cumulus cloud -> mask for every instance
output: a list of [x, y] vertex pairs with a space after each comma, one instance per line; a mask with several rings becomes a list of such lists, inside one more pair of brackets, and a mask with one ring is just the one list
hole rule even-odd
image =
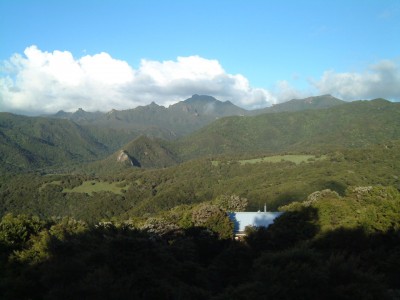
[[354, 72], [342, 73], [337, 73], [333, 71], [326, 71], [318, 81], [312, 81], [312, 85], [317, 89], [319, 93], [324, 94], [328, 93], [345, 100], [383, 98], [396, 101], [400, 101], [400, 69], [398, 65], [395, 61], [383, 60], [369, 67], [366, 71], [359, 73]]
[[50, 52], [42, 51], [35, 46], [30, 46], [24, 50], [24, 55], [16, 54], [3, 64], [3, 73], [7, 75], [0, 78], [0, 111], [29, 112], [33, 114], [42, 113], [53, 113], [59, 110], [73, 111], [80, 107], [89, 111], [133, 108], [139, 105], [145, 105], [153, 101], [166, 106], [189, 97], [193, 94], [208, 94], [222, 100], [230, 100], [238, 105], [249, 108], [266, 106], [275, 103], [277, 99], [273, 94], [263, 88], [253, 88], [245, 77], [239, 74], [229, 74], [225, 71], [217, 60], [206, 59], [198, 56], [178, 57], [176, 61], [158, 61], [142, 60], [137, 70], [133, 69], [127, 62], [115, 59], [106, 53], [87, 55], [76, 60], [69, 51], [58, 51]]
[[139, 105], [146, 105], [153, 101], [161, 105], [167, 106], [187, 98], [194, 94], [204, 94], [211, 95], [221, 100], [229, 100], [242, 107], [249, 109], [263, 107], [296, 98], [303, 98], [313, 95], [330, 94], [345, 100], [370, 99], [381, 97], [391, 100], [400, 101], [400, 70], [395, 61], [385, 60], [371, 66], [363, 72], [338, 73], [333, 71], [326, 71], [319, 80], [309, 80], [309, 87], [301, 90], [295, 88], [286, 80], [277, 81], [270, 89], [252, 87], [247, 78], [240, 74], [228, 74], [218, 61], [197, 56], [179, 57], [175, 60], [163, 61], [142, 60], [137, 69], [132, 68], [127, 62], [116, 59], [104, 52], [75, 59], [69, 51], [56, 51], [50, 52], [42, 51], [35, 46], [26, 47], [23, 55], [16, 54], [2, 64], [0, 72], [0, 111], [36, 114], [57, 112], [58, 110], [73, 111], [80, 107], [89, 111], [134, 108]]
[[292, 86], [289, 82], [285, 80], [281, 80], [276, 83], [273, 89], [273, 94], [276, 99], [278, 99], [278, 102], [283, 102], [288, 101], [294, 99], [299, 99], [308, 97], [314, 93], [314, 91], [306, 90], [300, 90]]

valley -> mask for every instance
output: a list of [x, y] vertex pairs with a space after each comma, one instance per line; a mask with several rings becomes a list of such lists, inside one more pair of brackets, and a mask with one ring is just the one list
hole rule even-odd
[[[117, 220], [155, 214], [182, 204], [189, 205], [211, 200], [225, 194], [235, 194], [249, 199], [249, 210], [258, 210], [265, 202], [273, 210], [291, 202], [304, 200], [310, 193], [328, 188], [343, 195], [348, 187], [363, 185], [399, 185], [397, 169], [399, 159], [397, 153], [400, 137], [400, 105], [381, 99], [345, 103], [328, 95], [291, 101], [272, 107], [273, 111], [245, 111], [228, 102], [221, 102], [209, 96], [194, 96], [166, 109], [153, 103], [146, 107], [141, 107], [128, 111], [112, 112], [121, 116], [115, 119], [130, 125], [116, 126], [114, 121], [105, 126], [108, 114], [90, 113], [79, 110], [75, 113], [61, 113], [47, 117], [29, 117], [6, 114], [0, 114], [1, 155], [0, 166], [2, 172], [0, 194], [2, 198], [0, 213], [34, 213], [44, 217], [66, 216], [93, 222], [111, 217]], [[147, 112], [154, 117], [146, 121], [154, 125], [173, 117], [178, 120], [186, 120], [182, 125], [187, 129], [188, 117], [194, 115], [211, 123], [189, 134], [170, 140], [138, 133], [144, 128]], [[110, 211], [99, 209], [99, 205], [113, 206]], [[163, 130], [174, 130], [163, 123]]]

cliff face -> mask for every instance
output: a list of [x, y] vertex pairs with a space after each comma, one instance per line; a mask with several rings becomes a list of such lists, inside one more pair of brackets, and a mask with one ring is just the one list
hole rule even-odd
[[133, 161], [125, 150], [121, 150], [117, 157], [117, 162], [118, 162], [131, 165], [132, 166], [134, 166], [134, 162]]

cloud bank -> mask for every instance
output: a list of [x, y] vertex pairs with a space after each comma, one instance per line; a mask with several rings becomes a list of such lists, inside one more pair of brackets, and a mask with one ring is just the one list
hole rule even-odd
[[383, 60], [371, 66], [365, 71], [361, 73], [336, 73], [333, 71], [328, 71], [324, 73], [319, 81], [314, 81], [312, 83], [318, 91], [324, 94], [332, 94], [344, 100], [365, 99], [383, 98], [396, 101], [400, 101], [400, 67], [393, 61], [387, 60]]
[[42, 51], [35, 46], [30, 46], [24, 50], [24, 55], [16, 54], [3, 63], [0, 79], [0, 111], [6, 111], [29, 114], [54, 113], [59, 110], [74, 111], [79, 107], [89, 111], [108, 111], [112, 109], [127, 109], [142, 105], [146, 105], [153, 101], [161, 105], [166, 106], [185, 99], [194, 94], [204, 94], [211, 95], [221, 100], [229, 100], [242, 107], [249, 109], [267, 106], [292, 99], [328, 93], [345, 100], [368, 99], [380, 97], [400, 101], [400, 68], [394, 61], [382, 61], [372, 66], [362, 73], [337, 73], [333, 71], [326, 71], [319, 80], [309, 80], [310, 87], [306, 91], [294, 88], [285, 80], [279, 81], [270, 90], [252, 87], [244, 75], [227, 73], [217, 60], [206, 59], [198, 56], [180, 57], [173, 61], [158, 61], [142, 60], [137, 69], [132, 68], [127, 62], [113, 58], [108, 54], [103, 52], [95, 55], [87, 55], [77, 59], [68, 51], [58, 51], [48, 52]]
[[113, 109], [126, 109], [148, 104], [153, 101], [161, 105], [167, 106], [178, 101], [184, 100], [194, 94], [208, 94], [222, 100], [230, 100], [243, 107], [253, 107], [269, 105], [277, 101], [267, 90], [251, 87], [249, 81], [242, 75], [227, 74], [217, 60], [210, 60], [198, 56], [178, 57], [176, 61], [156, 61], [142, 60], [138, 69], [133, 69], [127, 62], [115, 59], [105, 52], [91, 56], [87, 55], [76, 60], [69, 51], [43, 52], [35, 46], [30, 46], [24, 52], [24, 56], [16, 54], [6, 61], [2, 71], [7, 75], [0, 78], [0, 111], [20, 111], [26, 113], [53, 113], [59, 110], [74, 111], [80, 107], [89, 111], [101, 110], [106, 111]]

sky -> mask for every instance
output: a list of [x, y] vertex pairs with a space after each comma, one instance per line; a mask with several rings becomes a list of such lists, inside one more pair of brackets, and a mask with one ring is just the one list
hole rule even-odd
[[75, 111], [79, 108], [89, 111], [108, 111], [112, 109], [128, 109], [153, 102], [165, 106], [184, 100], [195, 94], [211, 95], [222, 101], [228, 100], [241, 107], [248, 109], [266, 107], [293, 99], [326, 94], [348, 101], [381, 97], [393, 101], [400, 101], [400, 0], [337, 0], [333, 1], [291, 0], [274, 1], [266, 0], [129, 0], [0, 0], [0, 111], [34, 115], [60, 111]]

